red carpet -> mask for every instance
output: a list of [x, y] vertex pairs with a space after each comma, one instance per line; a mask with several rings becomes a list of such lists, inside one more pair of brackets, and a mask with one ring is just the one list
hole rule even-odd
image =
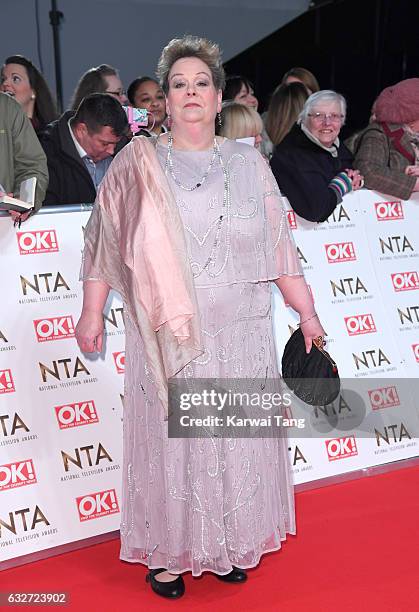
[[[419, 466], [297, 494], [298, 536], [289, 538], [281, 551], [265, 556], [257, 569], [249, 571], [249, 579], [245, 585], [225, 585], [209, 574], [197, 580], [186, 574], [186, 594], [180, 601], [167, 601], [156, 596], [145, 582], [146, 569], [118, 561], [119, 542], [115, 540], [2, 572], [0, 576], [0, 591], [15, 589], [22, 591], [69, 591], [72, 603], [62, 610], [114, 612], [147, 611], [175, 609], [186, 611], [221, 611], [348, 612], [394, 612], [419, 611]], [[37, 606], [36, 609], [58, 609]], [[8, 609], [23, 610], [22, 606]]]

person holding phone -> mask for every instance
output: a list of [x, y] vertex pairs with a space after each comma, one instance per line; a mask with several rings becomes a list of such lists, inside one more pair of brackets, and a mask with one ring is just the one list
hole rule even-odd
[[143, 76], [135, 79], [128, 88], [127, 92], [128, 100], [133, 107], [141, 109], [146, 109], [151, 116], [148, 128], [152, 135], [158, 136], [167, 131], [164, 123], [166, 119], [166, 100], [165, 95], [158, 82], [153, 77]]

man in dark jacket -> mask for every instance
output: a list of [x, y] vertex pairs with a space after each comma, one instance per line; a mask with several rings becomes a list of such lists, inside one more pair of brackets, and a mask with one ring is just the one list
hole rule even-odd
[[116, 146], [128, 130], [128, 123], [126, 115], [119, 101], [107, 94], [96, 93], [85, 97], [76, 111], [67, 111], [56, 121], [50, 124], [39, 138], [46, 154], [50, 179], [44, 205], [84, 203], [94, 203], [97, 188], [112, 161]]

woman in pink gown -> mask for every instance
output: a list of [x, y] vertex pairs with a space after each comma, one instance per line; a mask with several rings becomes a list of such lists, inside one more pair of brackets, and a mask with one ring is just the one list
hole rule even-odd
[[159, 62], [160, 81], [166, 96], [172, 131], [161, 136], [155, 144], [142, 137], [135, 138], [115, 159], [102, 184], [87, 228], [83, 268], [84, 304], [76, 335], [82, 351], [102, 350], [102, 311], [110, 286], [123, 296], [126, 333], [126, 356], [124, 418], [124, 471], [121, 530], [121, 559], [148, 565], [152, 590], [166, 597], [178, 597], [184, 593], [183, 572], [190, 571], [196, 577], [209, 570], [226, 582], [244, 582], [247, 568], [256, 567], [263, 553], [279, 549], [287, 533], [295, 533], [294, 505], [286, 438], [169, 438], [167, 430], [167, 381], [172, 375], [187, 381], [200, 378], [253, 380], [279, 377], [272, 331], [270, 281], [275, 282], [290, 305], [299, 313], [308, 351], [314, 338], [324, 334], [301, 271], [296, 249], [288, 230], [282, 198], [268, 166], [255, 148], [215, 136], [215, 118], [220, 109], [224, 76], [218, 46], [203, 39], [189, 36], [169, 42]]

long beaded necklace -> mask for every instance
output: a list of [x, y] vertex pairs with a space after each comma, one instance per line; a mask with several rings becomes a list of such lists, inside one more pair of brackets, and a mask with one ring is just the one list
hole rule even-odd
[[[192, 186], [183, 185], [174, 172], [172, 153], [173, 149], [173, 138], [171, 132], [168, 132], [168, 140], [167, 155], [165, 165], [165, 175], [169, 171], [172, 178], [176, 185], [182, 189], [191, 192], [202, 186], [205, 182], [214, 164], [217, 156], [223, 173], [223, 196], [222, 213], [217, 220], [216, 225], [216, 229], [214, 241], [209, 255], [205, 263], [201, 266], [195, 262], [193, 269], [193, 275], [195, 278], [201, 275], [205, 269], [210, 276], [214, 278], [220, 275], [226, 266], [230, 250], [230, 221], [231, 199], [230, 187], [228, 173], [223, 161], [221, 153], [217, 139], [214, 136], [213, 151], [210, 163], [207, 169], [199, 182]], [[220, 246], [220, 239], [223, 222], [225, 215], [227, 219], [228, 226], [226, 234], [226, 252], [223, 264], [220, 269], [216, 272], [210, 270], [215, 264]]]
[[173, 139], [172, 134], [170, 131], [168, 134], [168, 139], [167, 156], [166, 160], [165, 169], [166, 175], [169, 169], [172, 178], [176, 184], [181, 188], [185, 190], [190, 192], [195, 190], [204, 184], [213, 166], [217, 156], [217, 154], [220, 155], [218, 143], [214, 136], [213, 153], [208, 167], [201, 179], [195, 185], [191, 186], [186, 186], [182, 184], [175, 174], [174, 171], [172, 155], [173, 145]]

